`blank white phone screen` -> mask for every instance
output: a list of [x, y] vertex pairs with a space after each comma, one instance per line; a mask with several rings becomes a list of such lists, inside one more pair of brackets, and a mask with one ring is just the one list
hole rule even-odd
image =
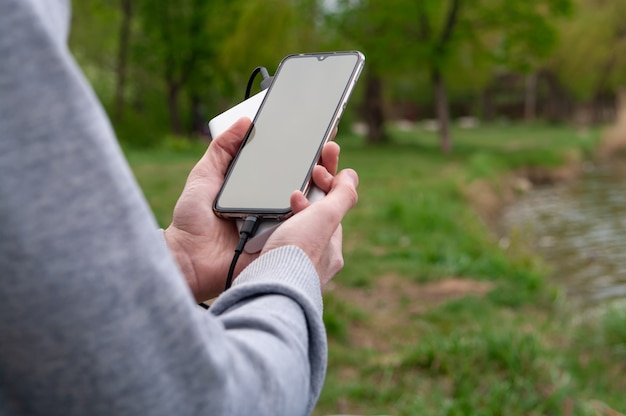
[[216, 207], [220, 210], [250, 213], [265, 212], [288, 212], [290, 205], [290, 195], [296, 190], [302, 190], [306, 188], [311, 170], [318, 160], [323, 144], [330, 138], [335, 121], [342, 110], [360, 68], [361, 59], [358, 53], [318, 55], [297, 55], [286, 58], [281, 64], [270, 89], [257, 115], [245, 145], [240, 152], [221, 192]]

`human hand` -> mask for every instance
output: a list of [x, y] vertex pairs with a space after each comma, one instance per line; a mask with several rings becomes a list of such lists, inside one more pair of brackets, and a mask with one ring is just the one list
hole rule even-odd
[[[234, 222], [217, 218], [212, 209], [212, 203], [215, 199], [222, 183], [229, 165], [237, 151], [246, 132], [250, 125], [250, 119], [240, 119], [226, 131], [212, 141], [205, 153], [190, 173], [182, 193], [174, 209], [172, 223], [164, 232], [167, 244], [174, 256], [196, 300], [201, 301], [214, 297], [222, 291], [228, 268], [233, 255], [233, 251], [239, 240], [238, 232]], [[243, 255], [240, 258], [240, 266], [246, 265], [253, 260], [253, 256]]]
[[[242, 118], [221, 135], [214, 139], [204, 155], [189, 174], [186, 184], [174, 210], [172, 224], [164, 231], [165, 239], [197, 301], [201, 301], [215, 297], [223, 290], [229, 266], [239, 239], [239, 234], [234, 221], [221, 219], [213, 213], [212, 205], [223, 182], [228, 167], [238, 150], [242, 140], [250, 125], [250, 119]], [[325, 174], [332, 176], [337, 171], [339, 148], [335, 142], [328, 142], [322, 150], [321, 165], [314, 168], [314, 182], [318, 176], [323, 180], [321, 187], [328, 192], [330, 185]], [[238, 260], [235, 276], [259, 255], [243, 252]]]
[[[294, 215], [281, 224], [270, 237], [263, 248], [262, 253], [284, 245], [296, 245], [304, 251], [313, 263], [318, 273], [322, 289], [342, 269], [344, 264], [342, 252], [342, 229], [341, 222], [346, 213], [356, 204], [358, 197], [356, 189], [358, 185], [358, 176], [354, 170], [346, 169], [335, 176], [336, 164], [328, 170], [321, 166], [316, 166], [313, 173], [313, 179], [316, 185], [328, 194], [324, 198], [312, 204], [307, 199], [300, 191], [294, 192], [291, 197], [291, 205]], [[338, 146], [336, 150], [338, 155]]]

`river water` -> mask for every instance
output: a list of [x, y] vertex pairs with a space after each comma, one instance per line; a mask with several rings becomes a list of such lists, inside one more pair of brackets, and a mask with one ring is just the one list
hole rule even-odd
[[553, 281], [563, 288], [570, 302], [575, 306], [590, 308], [605, 306], [626, 301], [626, 164], [621, 162], [608, 165], [588, 165], [583, 176], [578, 180], [562, 185], [535, 189], [507, 209], [502, 218], [503, 224], [509, 233], [521, 233], [529, 238], [537, 252], [543, 256], [553, 267]]

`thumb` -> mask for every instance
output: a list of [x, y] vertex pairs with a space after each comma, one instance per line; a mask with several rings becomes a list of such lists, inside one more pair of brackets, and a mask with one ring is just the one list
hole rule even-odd
[[292, 204], [296, 198], [302, 200], [302, 209], [289, 218], [272, 234], [263, 248], [263, 252], [285, 245], [295, 245], [300, 247], [312, 260], [319, 259], [326, 247], [332, 242], [344, 216], [356, 203], [358, 199], [357, 189], [358, 183], [358, 176], [353, 169], [344, 169], [334, 177], [328, 194], [320, 200], [310, 204], [306, 202], [306, 198], [297, 190], [292, 196]]
[[251, 123], [251, 119], [243, 117], [238, 120], [230, 127], [212, 141], [204, 155], [196, 167], [205, 172], [197, 172], [201, 174], [211, 172], [223, 178], [231, 162], [235, 156], [241, 145], [242, 141], [250, 127]]
[[328, 222], [337, 226], [341, 221], [348, 211], [352, 209], [356, 204], [358, 200], [357, 186], [359, 181], [357, 173], [351, 169], [344, 169], [337, 174], [333, 179], [330, 190], [327, 195], [323, 199], [312, 205], [317, 206], [321, 209], [325, 210], [325, 216]]

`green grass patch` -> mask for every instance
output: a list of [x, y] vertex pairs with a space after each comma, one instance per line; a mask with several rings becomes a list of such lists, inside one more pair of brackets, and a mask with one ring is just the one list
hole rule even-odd
[[[513, 171], [529, 167], [551, 167], [590, 156], [599, 138], [598, 130], [581, 132], [563, 125], [484, 125], [472, 130], [453, 129], [455, 149], [451, 155], [441, 155], [436, 134], [417, 128], [410, 131], [391, 131], [391, 143], [366, 147], [363, 138], [341, 132], [337, 140], [342, 147], [341, 166], [355, 168], [360, 175], [359, 202], [344, 220], [344, 245], [345, 267], [335, 279], [334, 289], [326, 294], [325, 318], [329, 339], [329, 364], [326, 384], [315, 414], [461, 415], [602, 414], [607, 407], [625, 412], [626, 311], [613, 311], [579, 322], [561, 308], [557, 289], [548, 282], [550, 269], [524, 246], [523, 238], [514, 238], [504, 249], [465, 199], [464, 188], [475, 179], [497, 180]], [[144, 150], [126, 149], [128, 158], [161, 226], [167, 225], [188, 173], [206, 148], [206, 143], [192, 144], [165, 138], [160, 146]], [[489, 284], [492, 290], [482, 295], [444, 297], [426, 308], [403, 286], [380, 289], [385, 276], [395, 276], [408, 287], [445, 282], [450, 278]]]

